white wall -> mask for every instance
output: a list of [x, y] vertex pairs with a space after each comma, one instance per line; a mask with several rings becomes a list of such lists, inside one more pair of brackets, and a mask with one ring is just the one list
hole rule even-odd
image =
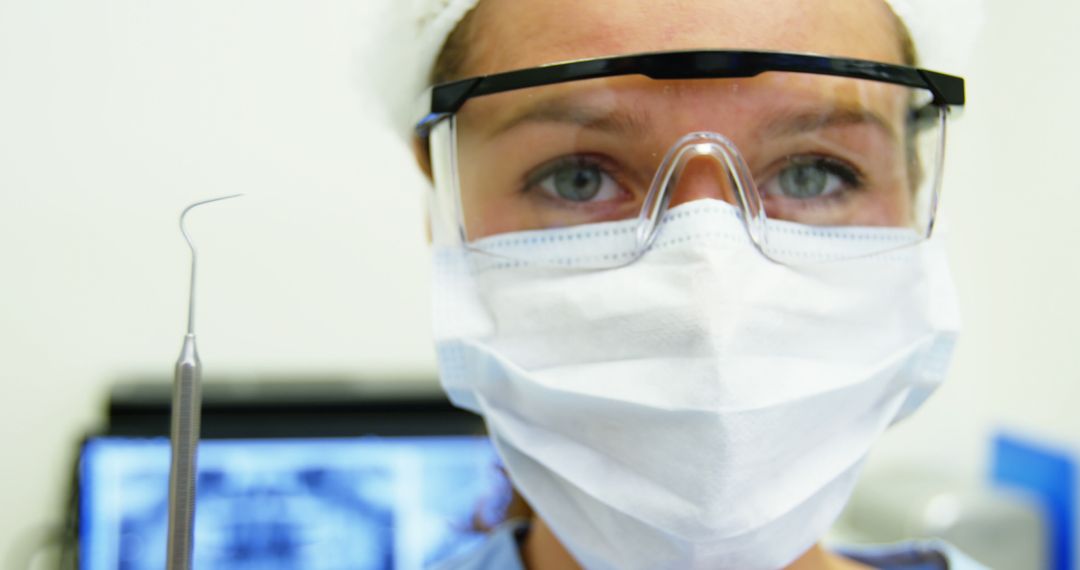
[[186, 2], [36, 0], [0, 2], [0, 361], [3, 486], [0, 490], [0, 566], [7, 568], [12, 545], [58, 517], [77, 438], [102, 419], [107, 387], [117, 379], [153, 375], [169, 383], [185, 326], [189, 254], [176, 225], [181, 208], [196, 200], [241, 191], [249, 196], [192, 212], [189, 225], [201, 252], [198, 334], [207, 383], [220, 376], [319, 375], [434, 378], [433, 356], [427, 336], [428, 294], [421, 179], [408, 151], [367, 115], [370, 95], [362, 90], [359, 52], [381, 2]]
[[[0, 0], [0, 383], [0, 435], [4, 437], [0, 522], [0, 564], [39, 527], [57, 521], [76, 440], [101, 419], [106, 388], [117, 379], [142, 374], [169, 379], [184, 327], [187, 252], [175, 225], [179, 209], [198, 199], [240, 191], [249, 197], [208, 207], [191, 215], [191, 230], [202, 249], [198, 331], [207, 377], [297, 373], [422, 378], [434, 372], [427, 336], [427, 293], [421, 181], [405, 148], [366, 114], [360, 52], [387, 1], [150, 3], [133, 0]], [[882, 465], [913, 461], [944, 467], [974, 481], [984, 469], [986, 438], [1001, 425], [1080, 447], [1080, 352], [1073, 329], [1080, 313], [1077, 214], [1080, 210], [1080, 178], [1076, 174], [1079, 80], [1075, 70], [1080, 3], [1056, 0], [992, 1], [988, 5], [987, 27], [969, 78], [970, 107], [953, 133], [946, 192], [956, 273], [967, 326], [951, 380], [923, 412], [890, 434], [873, 460]]]
[[989, 438], [1000, 429], [1043, 439], [1080, 455], [1080, 353], [1076, 328], [1080, 313], [1080, 178], [1075, 174], [1080, 148], [1080, 76], [1075, 71], [1079, 44], [1080, 2], [1062, 0], [1018, 2], [988, 0], [986, 22], [971, 69], [966, 71], [969, 100], [964, 116], [951, 131], [944, 204], [950, 223], [950, 249], [965, 325], [951, 377], [937, 396], [911, 421], [894, 429], [875, 455], [880, 464], [910, 459], [945, 467], [970, 477], [985, 476]]

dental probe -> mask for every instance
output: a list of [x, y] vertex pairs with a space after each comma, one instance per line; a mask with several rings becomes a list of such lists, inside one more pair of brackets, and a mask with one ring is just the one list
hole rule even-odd
[[167, 553], [167, 570], [190, 570], [192, 555], [197, 444], [199, 439], [201, 399], [201, 389], [200, 385], [202, 366], [197, 353], [194, 330], [196, 267], [196, 249], [185, 228], [185, 216], [194, 208], [201, 205], [237, 197], [242, 194], [236, 194], [193, 203], [185, 208], [180, 217], [181, 232], [191, 251], [191, 262], [187, 329], [180, 355], [175, 367], [171, 417], [171, 457], [169, 487], [169, 511]]

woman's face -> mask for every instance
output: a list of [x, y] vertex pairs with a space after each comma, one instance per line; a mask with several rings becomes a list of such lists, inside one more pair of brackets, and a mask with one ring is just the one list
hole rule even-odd
[[[718, 132], [738, 148], [772, 218], [814, 225], [904, 226], [912, 221], [913, 188], [905, 126], [911, 91], [895, 85], [805, 74], [772, 73], [750, 78], [656, 82], [639, 76], [583, 81], [472, 99], [458, 114], [458, 151], [465, 224], [470, 239], [510, 232], [634, 218], [640, 211], [661, 158], [674, 142], [689, 132]], [[537, 0], [481, 0], [463, 36], [464, 54], [457, 76], [488, 74], [583, 58], [678, 49], [722, 49], [802, 52], [897, 63], [905, 60], [901, 33], [887, 5], [879, 0], [758, 0], [608, 1]], [[734, 203], [734, 189], [717, 187], [718, 174], [704, 160], [680, 176], [680, 188], [672, 193], [671, 205], [699, 198], [718, 198]], [[554, 114], [573, 116], [576, 120], [553, 119]]]

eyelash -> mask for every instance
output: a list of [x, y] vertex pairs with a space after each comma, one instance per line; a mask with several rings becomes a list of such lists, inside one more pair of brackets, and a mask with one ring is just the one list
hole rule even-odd
[[[788, 155], [776, 164], [765, 171], [771, 173], [759, 179], [755, 177], [764, 200], [770, 198], [762, 188], [777, 178], [787, 168], [806, 166], [812, 166], [820, 168], [828, 174], [836, 177], [844, 184], [844, 188], [839, 192], [824, 196], [816, 197], [813, 201], [819, 203], [823, 201], [837, 201], [845, 199], [853, 193], [865, 190], [867, 183], [867, 178], [862, 170], [847, 161], [827, 156], [815, 154], [802, 154], [800, 155]], [[812, 201], [806, 200], [804, 204], [810, 206]]]
[[[804, 154], [802, 155], [788, 155], [772, 167], [765, 170], [772, 173], [763, 177], [754, 177], [760, 186], [776, 177], [786, 168], [809, 165], [819, 167], [829, 174], [837, 177], [845, 184], [845, 190], [837, 194], [821, 197], [817, 200], [840, 200], [852, 192], [862, 191], [866, 185], [866, 177], [860, 169], [846, 161], [822, 155]], [[521, 187], [521, 193], [544, 192], [540, 188], [542, 182], [564, 168], [596, 168], [602, 175], [610, 178], [620, 189], [629, 192], [616, 173], [618, 169], [611, 167], [612, 161], [604, 156], [592, 154], [576, 154], [559, 157], [549, 161], [534, 169], [525, 175]]]
[[861, 189], [865, 183], [865, 177], [860, 170], [844, 161], [829, 157], [818, 155], [804, 155], [793, 158], [789, 158], [789, 165], [805, 165], [809, 164], [820, 167], [830, 174], [835, 175], [848, 185], [854, 189]]
[[562, 156], [549, 161], [525, 174], [522, 185], [521, 192], [526, 193], [537, 190], [542, 182], [560, 170], [567, 167], [588, 168], [596, 168], [602, 175], [610, 177], [619, 187], [625, 189], [625, 185], [620, 182], [620, 178], [616, 174], [617, 169], [612, 167], [612, 161], [602, 156], [588, 153]]

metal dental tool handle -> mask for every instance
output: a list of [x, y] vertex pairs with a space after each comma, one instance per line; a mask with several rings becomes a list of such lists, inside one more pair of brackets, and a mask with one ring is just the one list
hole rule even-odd
[[171, 457], [169, 487], [169, 509], [167, 555], [167, 570], [190, 570], [192, 557], [196, 480], [196, 456], [200, 427], [201, 397], [201, 376], [202, 366], [197, 353], [194, 330], [196, 251], [184, 225], [186, 215], [192, 209], [200, 205], [241, 196], [237, 194], [198, 202], [185, 208], [180, 217], [181, 231], [191, 251], [191, 266], [187, 331], [175, 369], [171, 416]]
[[176, 364], [172, 397], [171, 424], [171, 461], [169, 485], [169, 518], [167, 552], [168, 570], [190, 570], [193, 540], [196, 463], [196, 451], [199, 438], [201, 402], [201, 363], [197, 353], [194, 334], [185, 335], [180, 357]]

